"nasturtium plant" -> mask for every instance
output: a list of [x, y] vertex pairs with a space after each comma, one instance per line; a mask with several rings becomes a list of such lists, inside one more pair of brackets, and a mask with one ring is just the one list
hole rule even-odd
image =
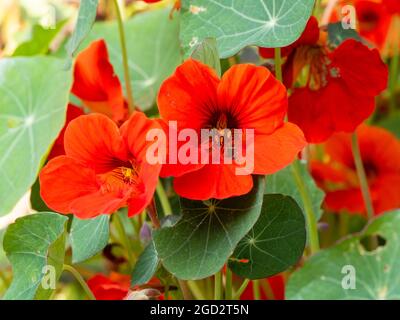
[[229, 265], [233, 272], [244, 278], [255, 279], [260, 279], [270, 277], [283, 271], [296, 264], [301, 257], [305, 247], [306, 234], [305, 225], [305, 219], [301, 209], [293, 199], [287, 196], [279, 195], [265, 195], [263, 201], [260, 217], [250, 231], [238, 244], [230, 260]]
[[[48, 299], [52, 292], [56, 288], [52, 288], [51, 281], [55, 282], [60, 275], [63, 268], [65, 244], [65, 236], [67, 217], [50, 212], [44, 212], [21, 218], [9, 227], [4, 237], [3, 243], [6, 254], [12, 265], [14, 277], [12, 282], [3, 299], [18, 300], [27, 300], [35, 298], [44, 298]], [[47, 280], [43, 278], [50, 275]]]
[[254, 178], [255, 186], [252, 192], [244, 196], [223, 200], [192, 201], [187, 199], [181, 199], [182, 218], [172, 226], [160, 229], [154, 232], [155, 247], [161, 262], [166, 269], [174, 275], [181, 279], [200, 279], [208, 277], [220, 270], [239, 242], [247, 233], [256, 222], [260, 215], [264, 189], [262, 176]]
[[[287, 299], [315, 299], [320, 300], [337, 299], [364, 300], [368, 299], [377, 300], [399, 299], [400, 295], [399, 280], [399, 275], [398, 271], [400, 262], [399, 253], [398, 231], [400, 227], [400, 211], [389, 212], [371, 222], [359, 235], [352, 236], [338, 244], [321, 252], [310, 258], [301, 269], [295, 272], [290, 278], [287, 289]], [[372, 242], [376, 242], [373, 248], [369, 248]]]
[[283, 47], [289, 45], [299, 38], [311, 14], [314, 4], [314, 0], [242, 0], [197, 0], [193, 1], [182, 0], [182, 20], [181, 39], [185, 52], [191, 52], [196, 45], [206, 38], [211, 37], [216, 38], [221, 57], [225, 58], [235, 54], [246, 46], [253, 45], [264, 47]]
[[9, 58], [0, 60], [0, 163], [1, 167], [0, 176], [0, 216], [10, 212], [19, 199], [27, 192], [36, 179], [43, 158], [56, 138], [64, 123], [66, 110], [71, 82], [71, 72], [64, 69], [64, 61], [55, 58], [43, 57], [33, 57], [31, 58]]

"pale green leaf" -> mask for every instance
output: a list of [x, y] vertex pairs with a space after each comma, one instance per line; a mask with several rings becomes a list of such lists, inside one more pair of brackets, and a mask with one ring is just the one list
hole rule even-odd
[[[362, 234], [351, 237], [333, 247], [320, 252], [309, 259], [302, 268], [297, 271], [290, 277], [286, 293], [287, 299], [343, 299], [350, 300], [369, 299], [373, 300], [400, 299], [400, 231], [400, 211], [395, 211], [381, 216], [373, 221]], [[360, 241], [368, 236], [381, 236], [386, 242], [373, 251], [367, 251]]]
[[[179, 65], [182, 59], [180, 51], [179, 34], [179, 20], [177, 15], [171, 20], [169, 16], [170, 8], [160, 10], [155, 10], [137, 15], [133, 18], [125, 22], [125, 27], [129, 65], [135, 103], [143, 110], [149, 109], [154, 103], [160, 86], [163, 81], [174, 72], [175, 68]], [[111, 61], [118, 76], [122, 83], [124, 83], [124, 76], [120, 42], [118, 34], [118, 27], [116, 22], [103, 22], [95, 24], [92, 31], [85, 42], [85, 46], [92, 41], [103, 38], [106, 40]]]
[[7, 300], [26, 300], [48, 297], [52, 290], [47, 290], [47, 293], [43, 292], [44, 288], [40, 288], [42, 280], [45, 274], [45, 268], [50, 265], [55, 267], [57, 276], [59, 276], [63, 263], [64, 251], [64, 247], [62, 246], [66, 224], [68, 217], [49, 212], [43, 212], [21, 218], [9, 226], [4, 237], [3, 245], [8, 258], [12, 265], [13, 275], [13, 280], [4, 297]]
[[235, 54], [246, 46], [253, 45], [264, 47], [285, 47], [298, 39], [303, 31], [310, 16], [314, 5], [314, 0], [182, 0], [182, 16], [181, 39], [185, 51], [188, 56], [195, 46], [204, 39], [209, 37], [216, 38], [221, 57], [225, 58]]
[[31, 58], [12, 58], [0, 60], [0, 216], [9, 213], [17, 202], [27, 191], [35, 181], [42, 159], [57, 136], [65, 121], [65, 115], [71, 83], [71, 71], [64, 71], [64, 63], [60, 60], [48, 57], [35, 57]]
[[94, 218], [82, 220], [75, 217], [73, 219], [70, 231], [70, 236], [72, 251], [72, 263], [78, 263], [84, 261], [92, 257], [98, 253], [107, 245], [109, 238], [109, 215], [102, 215]]

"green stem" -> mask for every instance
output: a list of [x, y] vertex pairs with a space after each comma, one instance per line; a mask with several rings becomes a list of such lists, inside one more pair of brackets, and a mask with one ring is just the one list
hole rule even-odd
[[[308, 190], [303, 181], [301, 177], [300, 169], [296, 160], [291, 166], [293, 175], [294, 175], [297, 186], [301, 195], [305, 210], [307, 220], [309, 237], [310, 239], [310, 245], [311, 253], [313, 254], [319, 250], [319, 245], [318, 228], [315, 214], [312, 205], [311, 199], [309, 195]], [[275, 69], [276, 77], [279, 81], [283, 82], [282, 73], [281, 50], [280, 48], [275, 48]]]
[[81, 286], [90, 300], [96, 300], [96, 299], [92, 292], [85, 281], [80, 274], [76, 269], [69, 265], [64, 264], [63, 266], [63, 270], [66, 271], [67, 271], [72, 274], [77, 281]]
[[253, 292], [254, 300], [259, 300], [261, 299], [260, 290], [260, 285], [258, 280], [253, 280]]
[[160, 202], [165, 216], [170, 215], [173, 213], [172, 210], [168, 197], [165, 191], [162, 183], [160, 179], [159, 181], [156, 188], [156, 192]]
[[361, 155], [357, 134], [355, 131], [352, 135], [352, 150], [357, 173], [359, 180], [360, 186], [364, 201], [367, 213], [368, 219], [374, 218], [374, 211], [373, 207], [367, 178], [362, 160]]
[[130, 241], [130, 240], [127, 234], [122, 221], [118, 213], [117, 213], [113, 215], [113, 219], [114, 225], [117, 230], [120, 240], [120, 241], [124, 247], [127, 253], [127, 257], [130, 270], [134, 267], [134, 256], [131, 248]]
[[275, 75], [278, 80], [283, 83], [282, 68], [282, 61], [281, 52], [281, 48], [275, 48]]
[[188, 281], [187, 284], [189, 288], [193, 294], [196, 299], [199, 300], [206, 300], [206, 298], [203, 293], [199, 286], [197, 281]]
[[239, 300], [241, 296], [246, 289], [250, 281], [250, 279], [245, 279], [238, 290], [237, 291], [234, 295], [234, 300]]
[[214, 276], [214, 299], [217, 300], [222, 300], [222, 271], [218, 271]]
[[320, 248], [319, 243], [318, 226], [311, 199], [307, 188], [301, 176], [300, 171], [299, 164], [297, 159], [291, 166], [292, 173], [295, 179], [296, 184], [301, 196], [305, 211], [306, 218], [309, 237], [310, 246], [311, 254], [315, 254]]
[[122, 57], [124, 72], [125, 83], [127, 95], [129, 111], [132, 113], [135, 109], [134, 99], [133, 98], [133, 94], [130, 77], [129, 68], [127, 49], [126, 42], [123, 20], [118, 0], [114, 0], [117, 16], [119, 31], [122, 53]]
[[177, 280], [179, 284], [180, 289], [184, 300], [192, 300], [192, 297], [190, 291], [186, 282], [186, 281], [178, 279]]
[[226, 279], [225, 290], [225, 299], [228, 300], [232, 300], [233, 293], [232, 290], [232, 272], [228, 266], [226, 270], [226, 276], [225, 274]]

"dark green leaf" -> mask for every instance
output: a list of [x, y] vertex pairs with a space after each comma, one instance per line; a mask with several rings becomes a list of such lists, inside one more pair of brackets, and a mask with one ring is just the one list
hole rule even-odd
[[9, 213], [17, 202], [27, 191], [35, 181], [41, 164], [42, 159], [59, 133], [65, 121], [65, 115], [71, 83], [71, 72], [63, 71], [64, 63], [60, 60], [48, 57], [36, 57], [32, 58], [13, 58], [0, 60], [0, 165], [1, 169], [0, 176], [0, 216]]
[[211, 37], [217, 40], [220, 57], [225, 58], [233, 55], [248, 45], [253, 45], [265, 47], [283, 47], [292, 43], [300, 37], [312, 12], [315, 0], [217, 0], [182, 0], [181, 16], [182, 14], [181, 39], [185, 52], [189, 55], [193, 48], [204, 39]]
[[[305, 221], [304, 215], [298, 205], [292, 198], [281, 195], [265, 195], [262, 208], [261, 214], [257, 222], [246, 236], [241, 240], [236, 248], [232, 259], [229, 264], [232, 271], [242, 277], [252, 279], [260, 279], [272, 276], [285, 270], [296, 263], [301, 257], [304, 251], [306, 238]], [[245, 262], [242, 260], [249, 260]]]
[[[292, 167], [290, 166], [272, 175], [266, 177], [266, 181], [265, 194], [281, 194], [291, 196], [299, 204], [303, 211], [305, 210], [302, 198], [297, 185], [296, 182]], [[322, 212], [321, 207], [325, 194], [315, 183], [307, 168], [307, 164], [298, 162], [298, 166], [300, 169], [301, 178], [305, 185], [311, 198], [314, 213], [316, 214], [316, 218], [317, 222], [321, 218]]]
[[70, 236], [72, 251], [72, 259], [73, 263], [78, 263], [86, 260], [92, 257], [98, 253], [107, 245], [109, 238], [109, 215], [102, 215], [95, 218], [83, 220], [74, 217], [70, 231]]
[[131, 286], [143, 285], [149, 282], [154, 275], [157, 270], [158, 265], [159, 261], [153, 240], [147, 246], [143, 252], [138, 259], [138, 260], [133, 271], [132, 277], [132, 281]]
[[36, 180], [31, 189], [31, 191], [30, 200], [32, 209], [37, 211], [39, 212], [50, 211], [52, 210], [46, 206], [48, 205], [46, 205], [41, 197], [40, 192], [40, 184], [39, 179], [36, 179]]
[[223, 200], [193, 201], [181, 198], [182, 217], [175, 225], [156, 230], [153, 236], [159, 258], [166, 269], [180, 279], [201, 279], [209, 276], [220, 270], [234, 250], [237, 244], [247, 233], [258, 219], [261, 210], [264, 188], [264, 177], [254, 177], [255, 187], [250, 193], [244, 196]]
[[[387, 213], [374, 220], [365, 230], [362, 234], [351, 237], [333, 247], [320, 252], [309, 259], [302, 268], [295, 272], [289, 279], [286, 295], [287, 299], [347, 299], [369, 299], [376, 300], [400, 298], [400, 249], [399, 234], [400, 226], [400, 210], [395, 212]], [[383, 245], [372, 251], [367, 251], [361, 240], [373, 235], [375, 237], [379, 236], [385, 240], [379, 244]], [[355, 283], [351, 283], [351, 278], [354, 274]], [[350, 286], [354, 284], [355, 288]]]
[[216, 40], [212, 38], [207, 38], [197, 45], [195, 47], [191, 56], [192, 58], [197, 60], [213, 68], [216, 72], [218, 76], [221, 76], [221, 65]]
[[75, 27], [74, 31], [67, 45], [67, 50], [70, 56], [73, 56], [80, 45], [89, 33], [96, 18], [97, 12], [98, 0], [86, 0], [82, 1], [81, 0], [78, 17]]
[[46, 290], [47, 294], [41, 286], [42, 280], [44, 276], [44, 268], [50, 265], [54, 267], [56, 271], [56, 276], [58, 277], [63, 264], [64, 251], [63, 242], [65, 227], [68, 217], [49, 212], [43, 212], [18, 219], [15, 223], [9, 226], [4, 237], [4, 249], [13, 269], [13, 280], [11, 285], [3, 298], [9, 300], [19, 299], [23, 300], [48, 297], [51, 293], [51, 290]]

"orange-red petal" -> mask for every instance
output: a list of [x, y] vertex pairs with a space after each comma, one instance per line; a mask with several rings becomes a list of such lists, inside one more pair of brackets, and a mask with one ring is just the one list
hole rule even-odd
[[92, 111], [102, 113], [110, 117], [117, 122], [124, 120], [127, 115], [127, 110], [123, 95], [122, 86], [117, 76], [115, 75], [113, 67], [110, 62], [106, 45], [103, 39], [94, 42], [87, 48], [79, 54], [75, 63], [74, 72], [74, 81], [72, 89], [72, 93], [82, 100], [86, 106], [90, 108]]

